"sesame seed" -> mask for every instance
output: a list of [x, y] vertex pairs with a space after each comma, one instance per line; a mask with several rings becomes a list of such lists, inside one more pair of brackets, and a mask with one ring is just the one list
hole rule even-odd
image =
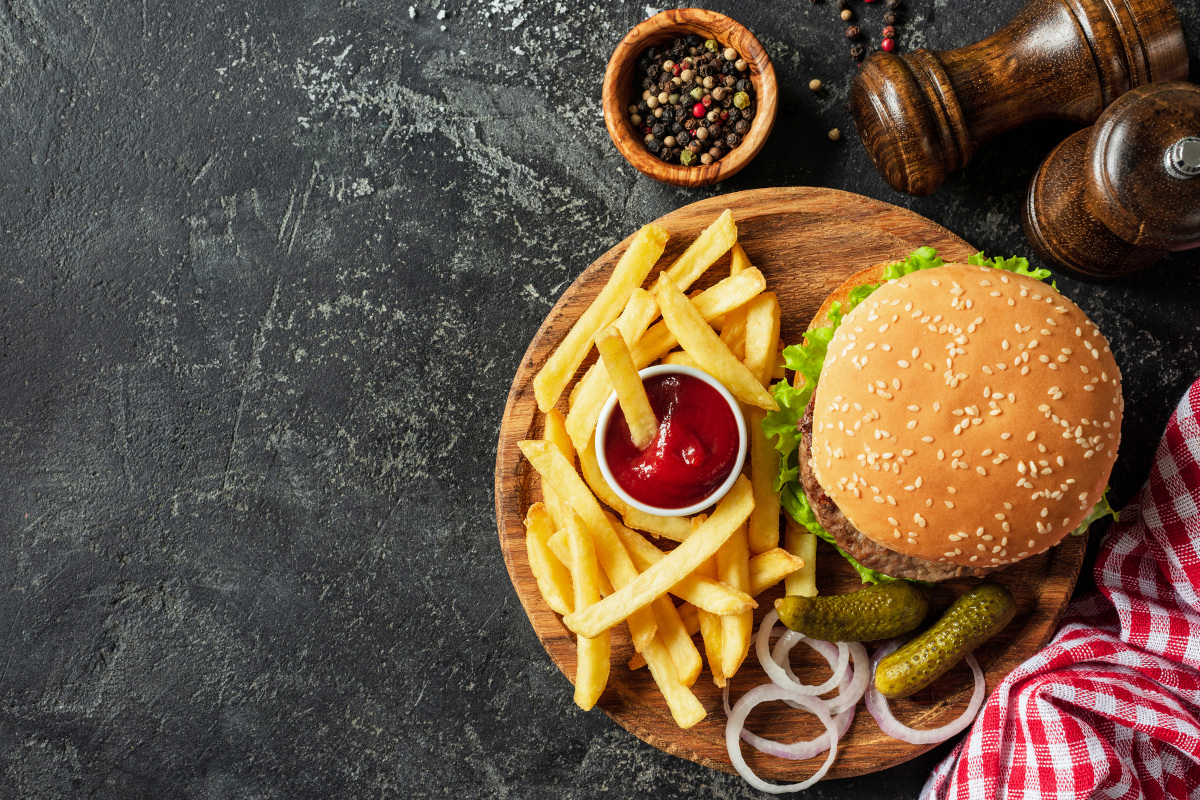
[[1036, 437], [1036, 431], [1031, 431], [1027, 436], [1027, 441], [1033, 441]]

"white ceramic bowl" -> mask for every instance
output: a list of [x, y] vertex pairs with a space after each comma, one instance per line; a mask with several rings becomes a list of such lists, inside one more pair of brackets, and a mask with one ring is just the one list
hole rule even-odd
[[631, 506], [648, 513], [660, 516], [688, 516], [706, 509], [721, 499], [732, 487], [741, 473], [747, 451], [748, 439], [745, 421], [737, 401], [723, 385], [709, 374], [692, 367], [676, 365], [655, 365], [639, 371], [641, 379], [662, 374], [681, 374], [694, 377], [710, 385], [724, 398], [734, 417], [738, 430], [739, 444], [736, 459], [726, 480], [704, 499], [692, 505], [679, 508], [662, 508], [646, 504], [629, 495], [616, 480], [608, 465], [604, 444], [608, 429], [618, 402], [614, 391], [601, 410], [595, 434], [595, 451], [600, 470], [605, 480], [618, 496]]

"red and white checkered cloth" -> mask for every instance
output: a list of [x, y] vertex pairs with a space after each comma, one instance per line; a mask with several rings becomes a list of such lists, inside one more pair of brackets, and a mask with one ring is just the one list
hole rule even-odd
[[1104, 539], [1094, 574], [1099, 591], [1072, 604], [1054, 641], [1004, 679], [992, 693], [966, 739], [934, 771], [922, 792], [922, 798], [1163, 798], [1200, 798], [1200, 379], [1186, 393], [1169, 422], [1148, 481]]

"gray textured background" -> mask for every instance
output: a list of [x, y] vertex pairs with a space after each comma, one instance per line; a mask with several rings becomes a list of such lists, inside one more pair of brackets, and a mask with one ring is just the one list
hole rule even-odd
[[[890, 191], [868, 165], [843, 105], [854, 69], [831, 4], [793, 0], [712, 4], [751, 27], [771, 52], [784, 92], [774, 134], [757, 161], [726, 185], [684, 192], [639, 177], [612, 149], [598, 111], [600, 79], [611, 46], [647, 13], [643, 4], [511, 1], [394, 3], [371, 0], [190, 3], [155, 0], [12, 0], [0, 6], [0, 223], [0, 518], [6, 547], [0, 561], [0, 798], [757, 797], [738, 780], [657, 752], [599, 713], [581, 714], [522, 613], [499, 555], [492, 506], [494, 439], [509, 383], [528, 341], [555, 299], [588, 262], [643, 223], [703, 196], [761, 186], [804, 184], [852, 190], [917, 210], [992, 253], [1026, 252], [1016, 210], [1033, 166], [1072, 127], [1044, 123], [1001, 138], [934, 196], [916, 201]], [[1200, 259], [1193, 254], [1109, 287], [1058, 279], [1109, 335], [1126, 376], [1128, 428], [1113, 483], [1122, 502], [1139, 486], [1173, 401], [1199, 372]], [[1020, 4], [910, 0], [901, 48], [962, 46], [998, 28]], [[882, 777], [894, 796], [913, 796], [942, 749]], [[821, 784], [810, 797], [875, 797], [879, 777]], [[1194, 52], [1200, 26], [1197, 0], [1179, 4]], [[881, 3], [867, 9], [867, 30], [877, 32]], [[829, 86], [819, 97], [804, 87], [816, 75]], [[834, 125], [848, 134], [835, 145], [824, 134]]]

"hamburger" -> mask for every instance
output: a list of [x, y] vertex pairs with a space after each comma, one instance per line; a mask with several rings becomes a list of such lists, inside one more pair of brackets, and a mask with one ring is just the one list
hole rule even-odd
[[930, 248], [921, 248], [903, 262], [872, 267], [852, 277], [825, 302], [801, 344], [785, 349], [785, 363], [796, 372], [794, 383], [781, 382], [774, 391], [781, 410], [769, 415], [763, 429], [779, 438], [781, 500], [797, 523], [834, 545], [851, 561], [865, 582], [902, 578], [933, 582], [966, 576], [980, 576], [1042, 552], [1112, 511], [1104, 495], [1119, 446], [1123, 405], [1120, 373], [1107, 341], [1083, 311], [1044, 281], [1049, 271], [1030, 269], [1026, 259], [984, 259], [981, 253], [964, 264], [946, 263]]

